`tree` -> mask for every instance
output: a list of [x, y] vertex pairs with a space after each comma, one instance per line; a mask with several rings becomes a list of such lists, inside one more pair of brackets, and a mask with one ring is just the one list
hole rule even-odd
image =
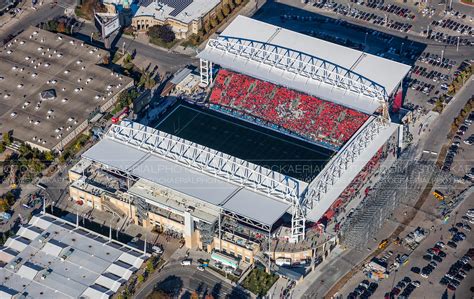
[[64, 21], [60, 21], [59, 23], [58, 21], [57, 28], [57, 32], [61, 33], [65, 33], [67, 30], [66, 25]]
[[144, 278], [143, 274], [139, 274], [137, 278], [138, 282], [140, 283], [144, 282]]
[[58, 26], [58, 22], [55, 20], [50, 20], [46, 23], [47, 25], [47, 29], [48, 31], [57, 32]]
[[5, 144], [6, 145], [10, 145], [12, 143], [11, 132], [7, 132], [3, 134], [3, 141]]
[[5, 212], [9, 210], [10, 209], [10, 205], [8, 204], [7, 200], [3, 199], [0, 199], [0, 210], [1, 212]]
[[224, 16], [222, 10], [218, 10], [216, 16], [217, 14], [217, 18], [220, 24], [224, 19]]
[[212, 18], [210, 22], [212, 28], [216, 28], [218, 26], [218, 22], [216, 18]]
[[10, 191], [9, 191], [3, 195], [4, 199], [8, 202], [7, 203], [11, 205], [12, 204], [15, 202], [15, 198], [14, 194]]
[[143, 86], [147, 89], [150, 89], [154, 87], [156, 83], [152, 75], [149, 71], [142, 70], [142, 72], [141, 77], [139, 82], [139, 86]]
[[242, 0], [234, 0], [236, 5], [239, 6], [242, 2]]
[[229, 4], [224, 4], [222, 10], [224, 16], [228, 16], [230, 14], [231, 10]]
[[196, 291], [193, 291], [190, 298], [193, 299], [199, 299], [199, 296]]
[[107, 12], [107, 8], [101, 3], [103, 1], [97, 0], [83, 0], [81, 5], [78, 9], [82, 17], [87, 18], [85, 19], [93, 20], [93, 16], [94, 12]]
[[211, 26], [209, 22], [206, 22], [204, 25], [204, 31], [207, 33], [209, 33], [211, 29]]
[[146, 298], [151, 299], [168, 299], [172, 297], [170, 296], [161, 290], [156, 290]]
[[148, 29], [148, 34], [150, 38], [158, 38], [162, 40], [164, 42], [169, 43], [175, 40], [176, 37], [174, 31], [173, 31], [171, 26], [167, 25], [162, 26], [158, 25], [153, 26]]
[[152, 258], [151, 258], [147, 261], [146, 265], [146, 269], [148, 273], [150, 273], [154, 271], [154, 266]]
[[4, 152], [6, 148], [4, 143], [2, 142], [0, 142], [0, 153], [3, 153]]
[[53, 161], [54, 159], [54, 155], [51, 151], [47, 151], [46, 153], [45, 151], [44, 158], [45, 160], [49, 162]]

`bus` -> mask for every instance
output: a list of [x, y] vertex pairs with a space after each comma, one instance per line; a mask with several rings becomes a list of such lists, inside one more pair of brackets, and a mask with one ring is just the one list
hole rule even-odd
[[388, 245], [388, 241], [389, 240], [385, 239], [381, 241], [378, 246], [379, 249], [383, 249]]
[[434, 189], [433, 194], [435, 197], [436, 198], [440, 201], [442, 201], [446, 198], [445, 197], [440, 191], [436, 190], [435, 191]]
[[118, 123], [126, 117], [128, 116], [129, 112], [129, 107], [125, 107], [124, 109], [113, 116], [111, 120], [113, 124], [117, 124]]

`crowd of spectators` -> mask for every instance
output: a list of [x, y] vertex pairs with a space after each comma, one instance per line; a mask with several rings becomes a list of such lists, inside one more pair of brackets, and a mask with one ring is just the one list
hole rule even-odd
[[222, 69], [215, 78], [214, 87], [210, 96], [211, 107], [222, 107], [241, 114], [254, 117], [259, 121], [267, 122], [285, 131], [292, 132], [305, 139], [337, 149], [341, 147], [364, 123], [368, 119], [368, 115], [330, 102], [324, 101], [312, 96], [241, 74]]

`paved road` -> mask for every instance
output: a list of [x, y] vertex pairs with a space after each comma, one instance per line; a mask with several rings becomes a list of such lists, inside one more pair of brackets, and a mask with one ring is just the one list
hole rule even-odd
[[442, 146], [446, 141], [446, 136], [450, 130], [452, 121], [456, 117], [467, 102], [474, 94], [474, 80], [471, 76], [471, 79], [466, 84], [461, 91], [458, 92], [458, 93], [445, 109], [442, 114], [432, 125], [424, 143], [422, 141], [420, 148], [430, 151], [439, 152]]
[[[137, 55], [153, 64], [159, 66], [160, 73], [173, 72], [186, 65], [196, 63], [196, 59], [188, 56], [167, 51], [147, 44], [139, 43], [131, 38], [122, 36], [116, 43], [117, 47], [121, 47], [125, 41], [125, 48], [129, 50], [136, 49]], [[35, 11], [30, 8], [21, 15], [18, 19], [14, 19], [0, 28], [0, 43], [11, 34], [16, 34], [30, 26], [34, 26], [41, 22], [63, 15], [66, 7], [73, 7], [76, 1], [72, 0], [60, 0], [61, 4], [53, 7], [46, 3]], [[85, 41], [90, 42], [90, 34], [97, 31], [93, 24], [89, 23], [85, 23], [75, 37]]]
[[159, 272], [149, 278], [141, 288], [134, 296], [134, 298], [144, 298], [153, 291], [155, 287], [173, 295], [173, 297], [178, 297], [181, 287], [191, 293], [195, 290], [202, 295], [208, 293], [212, 294], [215, 298], [224, 298], [228, 296], [231, 298], [246, 298], [246, 296], [240, 291], [229, 284], [220, 280], [220, 279], [207, 271], [198, 271], [194, 265], [190, 266], [181, 266], [177, 260], [169, 264], [168, 264]]
[[[16, 34], [23, 30], [32, 25], [34, 26], [43, 21], [51, 19], [64, 14], [65, 7], [73, 7], [76, 2], [75, 0], [61, 0], [61, 5], [57, 5], [53, 7], [49, 4], [45, 4], [39, 7], [36, 11], [29, 7], [27, 10], [23, 12], [20, 16], [13, 19], [6, 24], [0, 27], [0, 42], [11, 34]], [[25, 7], [28, 7], [26, 4]]]
[[[167, 71], [173, 72], [186, 65], [193, 64], [193, 63], [197, 65], [197, 59], [181, 54], [169, 51], [137, 41], [132, 37], [123, 35], [118, 40], [114, 41], [115, 47], [121, 49], [125, 42], [125, 49], [131, 51], [135, 49], [138, 56], [148, 61], [152, 64], [158, 65], [160, 73], [169, 72]], [[80, 30], [79, 34], [76, 34], [75, 37], [83, 40], [89, 42], [91, 33], [98, 31], [92, 23], [84, 23]]]

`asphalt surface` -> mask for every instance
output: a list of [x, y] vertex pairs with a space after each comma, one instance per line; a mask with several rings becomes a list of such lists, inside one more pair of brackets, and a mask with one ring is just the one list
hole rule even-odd
[[61, 0], [61, 5], [57, 5], [53, 7], [49, 4], [45, 4], [41, 6], [36, 10], [32, 10], [29, 5], [25, 5], [25, 7], [29, 7], [19, 16], [14, 18], [7, 23], [0, 27], [0, 41], [2, 41], [10, 35], [10, 34], [15, 35], [29, 26], [34, 26], [43, 21], [49, 20], [64, 14], [65, 7], [73, 7], [77, 1], [74, 0]]
[[[122, 49], [123, 47], [130, 52], [136, 51], [137, 56], [150, 62], [150, 64], [158, 65], [160, 73], [170, 72], [174, 72], [183, 67], [190, 64], [196, 64], [198, 60], [192, 57], [167, 50], [151, 45], [139, 42], [131, 36], [121, 35], [118, 39], [114, 40], [113, 45], [117, 49]], [[90, 37], [92, 32], [97, 32], [97, 30], [92, 23], [84, 23], [79, 32], [75, 32], [74, 38], [75, 37], [90, 43]]]
[[[197, 59], [185, 55], [169, 51], [150, 45], [138, 42], [132, 38], [127, 36], [122, 36], [114, 42], [115, 47], [121, 49], [125, 42], [125, 48], [130, 51], [135, 50], [137, 55], [153, 64], [158, 66], [160, 73], [174, 72], [183, 67], [190, 64], [197, 63]], [[22, 12], [22, 14], [0, 27], [0, 43], [10, 35], [14, 35], [20, 32], [29, 26], [35, 26], [41, 22], [44, 22], [53, 18], [64, 15], [65, 8], [73, 8], [76, 2], [73, 0], [61, 0], [59, 5], [53, 6], [49, 4], [45, 4], [41, 6], [36, 10], [29, 8]], [[79, 32], [75, 31], [74, 37], [90, 43], [90, 34], [98, 31], [92, 23], [84, 23]]]
[[220, 279], [207, 271], [198, 271], [196, 265], [186, 266], [181, 266], [179, 261], [173, 261], [165, 266], [161, 271], [156, 273], [146, 281], [140, 289], [134, 296], [134, 298], [144, 298], [156, 289], [162, 290], [169, 294], [172, 294], [172, 297], [178, 297], [182, 288], [185, 293], [191, 294], [195, 289], [202, 297], [205, 294], [212, 294], [216, 298], [224, 298], [228, 297], [233, 298], [247, 298], [247, 296], [241, 293], [242, 292], [229, 284], [220, 280]]
[[[454, 249], [446, 246], [442, 249], [447, 255], [441, 263], [437, 263], [435, 270], [426, 278], [414, 273], [409, 270], [413, 267], [417, 267], [422, 268], [429, 263], [422, 258], [426, 250], [433, 247], [439, 240], [446, 243], [450, 240], [451, 235], [447, 230], [456, 223], [461, 222], [461, 218], [469, 208], [473, 208], [472, 203], [474, 196], [469, 197], [457, 209], [450, 218], [446, 224], [440, 222], [435, 226], [436, 230], [430, 231], [428, 237], [411, 253], [407, 264], [402, 266], [387, 278], [379, 282], [379, 286], [377, 290], [371, 298], [383, 298], [385, 293], [390, 291], [401, 280], [405, 277], [409, 277], [413, 281], [417, 280], [421, 282], [421, 286], [413, 291], [410, 298], [442, 298], [443, 293], [446, 291], [446, 287], [439, 284], [440, 279], [447, 273], [451, 265], [464, 255], [474, 242], [474, 233], [471, 231], [459, 230], [465, 233], [467, 237], [464, 241], [458, 242], [458, 247]], [[464, 278], [455, 292], [451, 291], [447, 291], [450, 297], [457, 298], [470, 298], [469, 294], [472, 294], [469, 290], [472, 285], [474, 271], [470, 270], [465, 280]], [[358, 283], [367, 278], [360, 272], [339, 292], [345, 296], [354, 290]], [[409, 251], [406, 248], [395, 245], [393, 245], [385, 250], [391, 250], [396, 254]]]
[[451, 124], [454, 118], [458, 115], [460, 111], [471, 97], [474, 95], [474, 80], [472, 76], [471, 79], [465, 84], [463, 88], [454, 98], [447, 106], [440, 117], [436, 120], [432, 126], [428, 135], [425, 142], [420, 144], [423, 149], [439, 153], [442, 146], [446, 141], [446, 137], [451, 127]]

